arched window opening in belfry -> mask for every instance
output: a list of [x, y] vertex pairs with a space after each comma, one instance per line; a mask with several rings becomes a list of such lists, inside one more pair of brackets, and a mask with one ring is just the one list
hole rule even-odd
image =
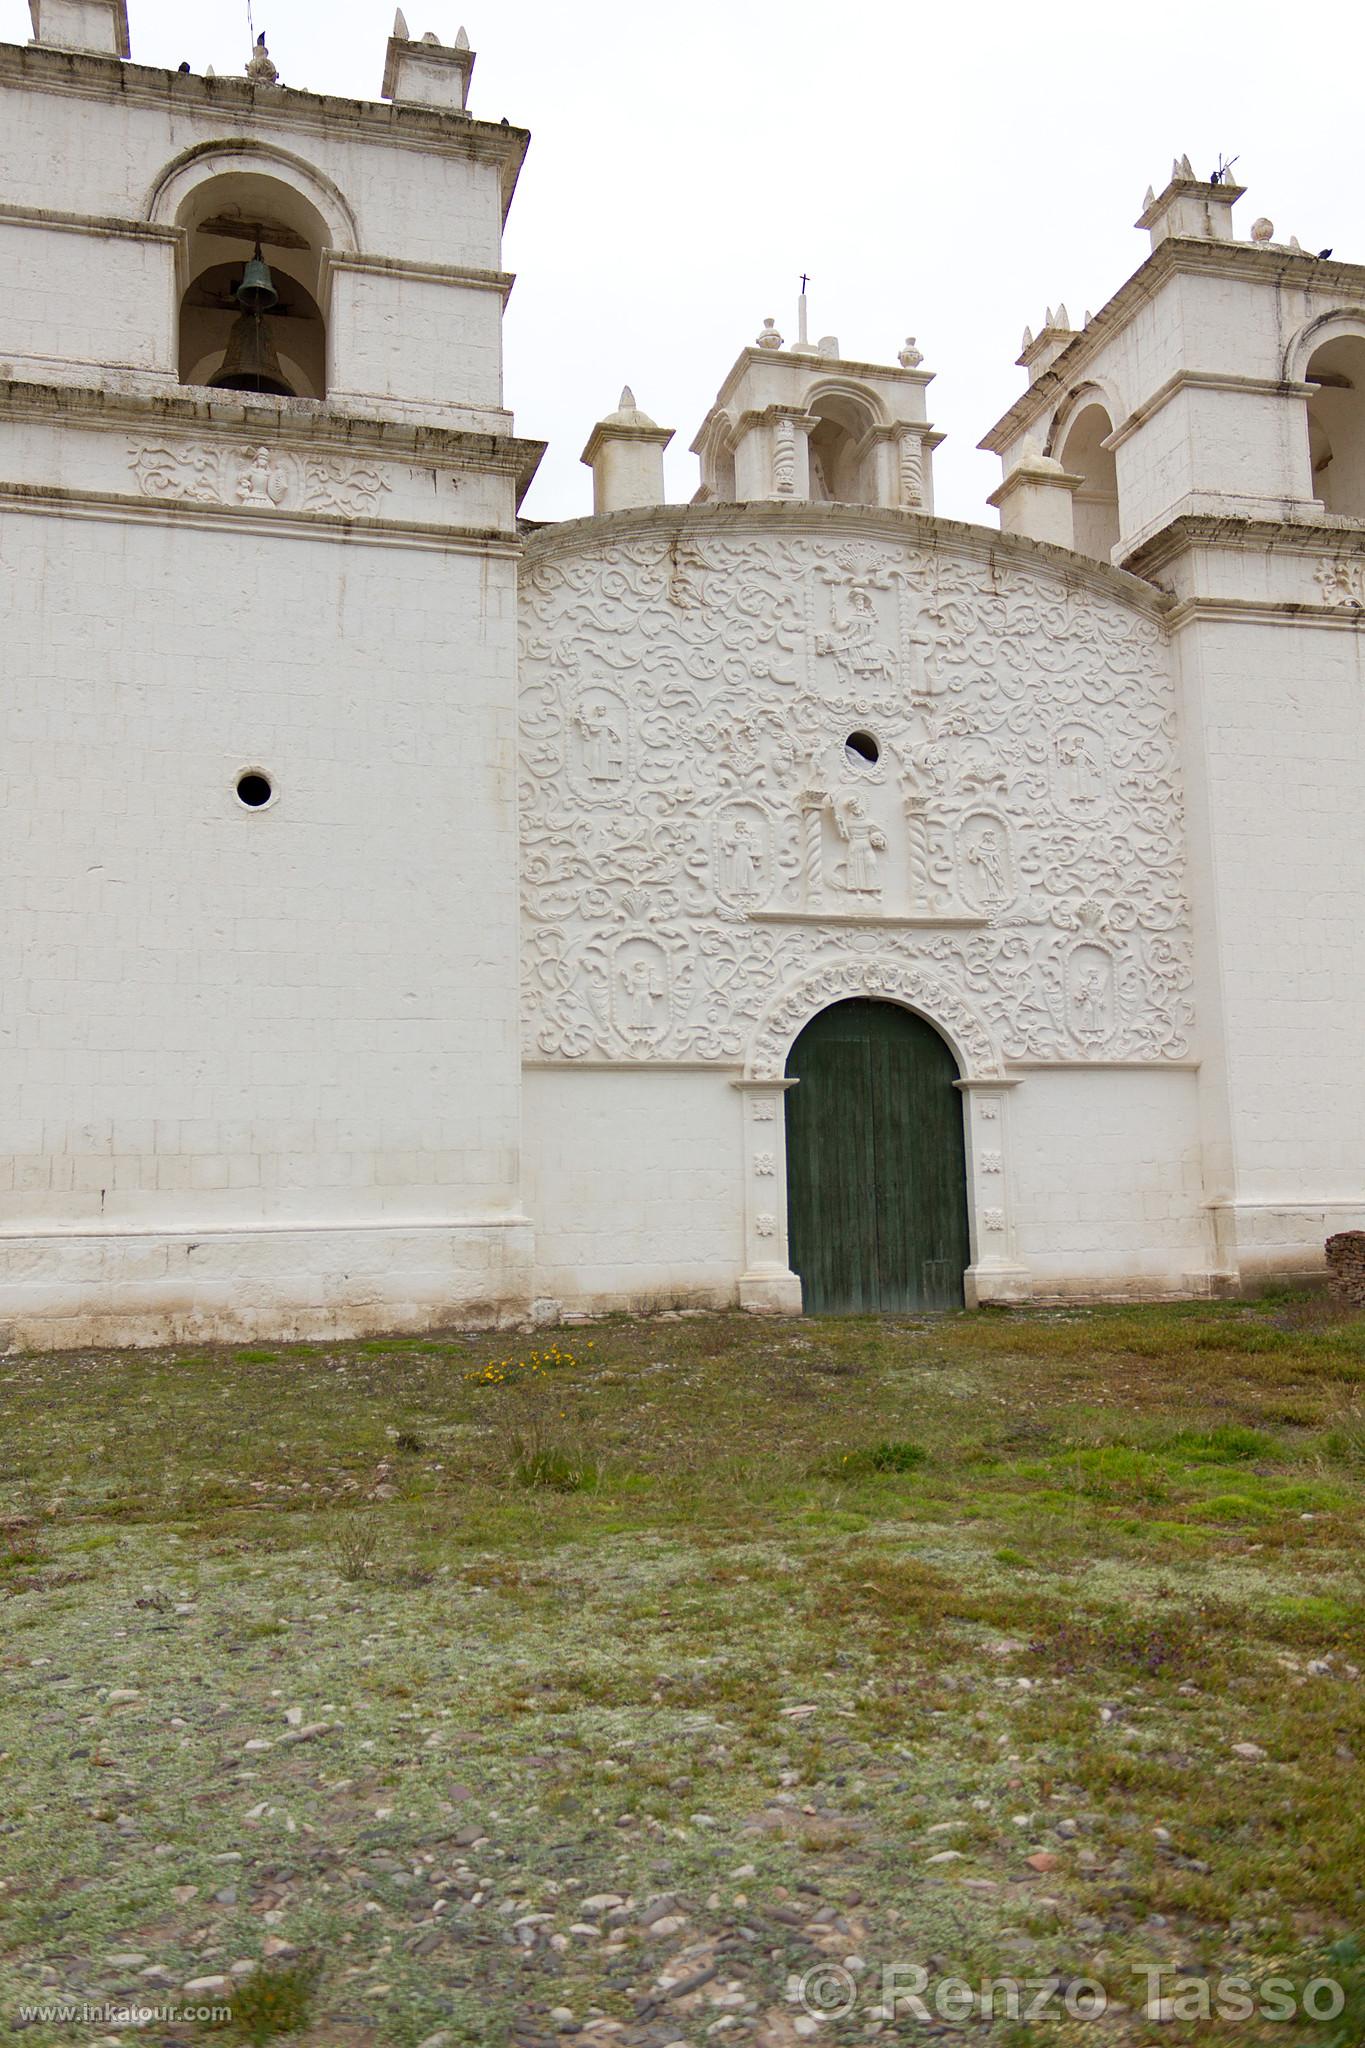
[[1329, 512], [1365, 519], [1365, 335], [1343, 334], [1324, 342], [1309, 359], [1305, 380], [1315, 388], [1308, 402], [1309, 437], [1314, 494]]
[[1104, 445], [1113, 431], [1111, 417], [1102, 403], [1085, 404], [1069, 425], [1057, 453], [1065, 471], [1083, 479], [1074, 497], [1075, 547], [1078, 552], [1107, 563], [1119, 539], [1120, 528], [1116, 465], [1113, 451]]
[[194, 188], [178, 218], [187, 231], [187, 287], [182, 296], [179, 319], [179, 369], [182, 384], [315, 399], [326, 396], [328, 339], [320, 306], [322, 261], [328, 238], [324, 221], [308, 200], [282, 180], [257, 172], [219, 176]]
[[869, 410], [855, 396], [833, 391], [814, 398], [808, 409], [818, 423], [809, 431], [810, 471], [810, 493], [812, 500], [850, 504], [873, 504], [877, 497], [866, 438], [873, 423]]

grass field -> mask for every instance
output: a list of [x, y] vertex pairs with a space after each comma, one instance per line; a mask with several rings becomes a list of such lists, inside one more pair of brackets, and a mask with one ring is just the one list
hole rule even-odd
[[[290, 2040], [321, 2048], [577, 2040], [588, 2048], [946, 2038], [998, 2042], [1355, 2044], [1365, 2039], [1365, 1323], [1293, 1300], [820, 1323], [690, 1315], [604, 1321], [495, 1351], [481, 1337], [0, 1361], [0, 2021], [26, 2042]], [[982, 1978], [1032, 1979], [1017, 2018], [1003, 1989], [982, 2013]], [[886, 2018], [886, 1968], [921, 2001]], [[75, 2022], [25, 2015], [62, 2005], [92, 2008]], [[167, 2017], [188, 2007], [232, 2012], [216, 2022]], [[1248, 1980], [1246, 2019], [1220, 1973]]]

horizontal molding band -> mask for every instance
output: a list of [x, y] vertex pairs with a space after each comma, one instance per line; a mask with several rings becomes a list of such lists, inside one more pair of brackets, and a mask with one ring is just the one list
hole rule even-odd
[[210, 429], [250, 445], [313, 447], [418, 465], [443, 463], [521, 477], [540, 459], [546, 444], [483, 429], [387, 419], [342, 409], [335, 400], [272, 399], [256, 405], [243, 403], [244, 394], [224, 392], [213, 387], [183, 385], [169, 373], [143, 372], [145, 387], [133, 389], [15, 376], [0, 379], [0, 419], [162, 436], [173, 431], [200, 438]]
[[502, 1212], [480, 1216], [390, 1218], [386, 1217], [321, 1220], [272, 1219], [192, 1227], [181, 1224], [148, 1225], [102, 1222], [97, 1228], [83, 1224], [39, 1226], [20, 1229], [0, 1227], [0, 1248], [28, 1242], [157, 1239], [194, 1246], [202, 1242], [222, 1243], [230, 1240], [327, 1234], [341, 1236], [385, 1232], [439, 1234], [450, 1232], [530, 1229], [532, 1219], [519, 1213]]
[[971, 914], [949, 915], [886, 915], [796, 910], [766, 909], [747, 912], [748, 921], [756, 924], [771, 923], [836, 927], [846, 929], [985, 929], [990, 923], [988, 917]]
[[103, 238], [117, 237], [161, 243], [175, 249], [184, 239], [184, 229], [139, 219], [110, 216], [88, 216], [0, 202], [0, 227], [7, 224], [28, 228], [42, 228]]
[[505, 530], [466, 528], [397, 521], [389, 522], [327, 513], [299, 514], [264, 508], [253, 511], [234, 506], [210, 506], [116, 494], [86, 493], [0, 483], [0, 506], [41, 516], [86, 518], [111, 522], [150, 522], [207, 531], [233, 531], [336, 543], [339, 538], [361, 545], [417, 548], [439, 552], [476, 553], [517, 560], [522, 550], [519, 541]]

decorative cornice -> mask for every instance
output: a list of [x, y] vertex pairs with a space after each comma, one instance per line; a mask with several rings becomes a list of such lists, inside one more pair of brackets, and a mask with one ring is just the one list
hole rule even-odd
[[183, 239], [183, 229], [139, 219], [109, 216], [89, 216], [0, 202], [0, 223], [93, 235], [112, 236], [178, 245]]
[[692, 534], [752, 533], [888, 539], [931, 550], [940, 549], [1053, 574], [1163, 619], [1172, 598], [1138, 576], [1054, 545], [1001, 533], [998, 529], [892, 509], [799, 501], [757, 500], [737, 503], [711, 503], [638, 508], [543, 526], [527, 537], [527, 561], [600, 551], [625, 539], [659, 534], [682, 538]]
[[1188, 389], [1200, 389], [1258, 397], [1264, 396], [1302, 399], [1312, 396], [1319, 387], [1311, 384], [1222, 373], [1182, 369], [1171, 376], [1106, 437], [1104, 446], [1115, 450], [1182, 392]]
[[420, 262], [363, 253], [352, 254], [325, 248], [320, 259], [323, 276], [340, 271], [391, 277], [402, 281], [427, 282], [495, 292], [506, 302], [516, 281], [514, 273], [446, 264]]
[[1078, 335], [977, 444], [981, 449], [1000, 454], [1052, 408], [1120, 328], [1177, 274], [1202, 272], [1272, 283], [1285, 282], [1365, 299], [1365, 267], [1321, 259], [1306, 253], [1256, 244], [1171, 237], [1160, 242], [1150, 255]]
[[[1365, 557], [1365, 522], [1331, 514], [1319, 519], [1281, 519], [1191, 513], [1167, 521], [1126, 557], [1134, 576], [1150, 580], [1174, 560], [1198, 547], [1240, 551], [1254, 550], [1290, 553], [1306, 557]], [[1305, 607], [1283, 607], [1299, 614]]]
[[530, 140], [527, 130], [474, 119], [466, 113], [409, 102], [384, 103], [334, 97], [227, 76], [209, 78], [134, 64], [119, 58], [0, 43], [0, 86], [106, 101], [217, 121], [227, 115], [236, 120], [249, 119], [263, 129], [319, 132], [334, 137], [342, 127], [358, 139], [382, 145], [500, 165], [504, 220]]
[[513, 476], [523, 492], [533, 476], [547, 444], [501, 435], [376, 420], [335, 409], [326, 401], [286, 399], [216, 391], [208, 387], [170, 386], [154, 392], [0, 379], [0, 419], [123, 431], [160, 432], [176, 430], [202, 435], [207, 428], [243, 443], [308, 447], [415, 463], [442, 462]]

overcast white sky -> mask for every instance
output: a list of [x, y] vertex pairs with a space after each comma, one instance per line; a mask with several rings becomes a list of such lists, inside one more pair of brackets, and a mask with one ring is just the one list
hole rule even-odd
[[[912, 331], [936, 375], [929, 414], [949, 437], [936, 458], [938, 510], [952, 517], [994, 521], [984, 502], [1000, 471], [974, 444], [1023, 385], [1014, 363], [1025, 323], [1038, 327], [1046, 302], [1096, 309], [1141, 261], [1148, 238], [1132, 228], [1149, 181], [1159, 190], [1182, 151], [1205, 176], [1221, 152], [1240, 157], [1239, 232], [1263, 212], [1307, 247], [1365, 261], [1365, 123], [1361, 120], [1362, 18], [1358, 0], [1319, 0], [1299, 13], [1262, 1], [1147, 0], [1141, 5], [985, 0], [928, 5], [901, 0], [694, 0], [678, 11], [642, 0], [469, 0], [464, 22], [477, 55], [470, 110], [531, 128], [533, 141], [510, 220], [505, 260], [519, 275], [507, 317], [507, 395], [522, 433], [551, 443], [525, 512], [546, 519], [590, 510], [590, 477], [577, 461], [589, 429], [629, 381], [655, 420], [679, 430], [668, 457], [671, 497], [690, 498], [697, 476], [688, 445], [727, 368], [770, 313], [791, 340], [798, 275], [811, 273], [812, 334], [837, 333], [847, 356], [889, 362]], [[394, 7], [383, 0], [252, 0], [285, 84], [377, 99]], [[239, 71], [247, 58], [246, 0], [130, 0], [133, 57], [144, 63]], [[453, 39], [462, 0], [405, 0], [411, 29]], [[24, 0], [0, 0], [0, 35], [19, 42], [30, 34]]]

